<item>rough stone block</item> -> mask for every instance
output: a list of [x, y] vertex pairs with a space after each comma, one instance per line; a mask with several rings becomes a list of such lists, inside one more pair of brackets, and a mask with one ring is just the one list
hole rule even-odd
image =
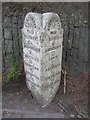
[[4, 17], [3, 25], [4, 29], [6, 27], [10, 27], [11, 25], [11, 18], [7, 16]]
[[11, 29], [9, 28], [5, 28], [4, 31], [4, 35], [5, 39], [12, 39]]
[[22, 18], [20, 16], [18, 19], [18, 28], [22, 28], [23, 26]]
[[12, 21], [13, 24], [17, 24], [17, 17], [15, 16], [13, 16]]
[[5, 50], [7, 54], [10, 53], [12, 53], [12, 41], [10, 40], [5, 40]]

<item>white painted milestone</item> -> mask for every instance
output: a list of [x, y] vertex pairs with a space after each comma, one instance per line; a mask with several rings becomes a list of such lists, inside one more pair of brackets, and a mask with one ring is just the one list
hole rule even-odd
[[22, 30], [23, 40], [23, 49], [24, 67], [26, 75], [26, 82], [28, 87], [31, 91], [32, 93], [42, 105], [43, 107], [49, 104], [54, 97], [56, 93], [58, 90], [61, 78], [61, 69], [62, 53], [62, 49], [63, 33], [63, 29], [61, 28], [61, 24], [59, 16], [55, 13], [48, 12], [43, 14], [30, 12], [26, 15], [23, 28]]

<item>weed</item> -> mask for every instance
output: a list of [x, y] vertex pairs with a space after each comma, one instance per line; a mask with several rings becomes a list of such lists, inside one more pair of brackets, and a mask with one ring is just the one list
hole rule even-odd
[[21, 74], [20, 70], [17, 69], [16, 60], [14, 57], [12, 60], [11, 68], [8, 74], [5, 82], [9, 82], [13, 80], [19, 76]]

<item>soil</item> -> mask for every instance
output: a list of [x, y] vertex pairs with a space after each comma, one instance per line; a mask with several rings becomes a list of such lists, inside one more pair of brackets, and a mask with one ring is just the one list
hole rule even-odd
[[[24, 74], [20, 75], [17, 79], [15, 79], [12, 81], [8, 83], [3, 83], [2, 92], [2, 105], [3, 109], [9, 109], [22, 110], [26, 110], [38, 112], [47, 113], [62, 113], [66, 116], [64, 117], [76, 117], [78, 116], [82, 118], [83, 117], [87, 118], [88, 108], [88, 73], [85, 73], [80, 76], [76, 78], [68, 77], [67, 75], [67, 84], [66, 88], [67, 90], [65, 95], [63, 92], [63, 77], [60, 86], [60, 88], [55, 97], [52, 101], [47, 107], [43, 108], [40, 105], [37, 101], [32, 95], [29, 89], [27, 88], [25, 80], [25, 76]], [[4, 116], [4, 111], [3, 113], [3, 118]]]

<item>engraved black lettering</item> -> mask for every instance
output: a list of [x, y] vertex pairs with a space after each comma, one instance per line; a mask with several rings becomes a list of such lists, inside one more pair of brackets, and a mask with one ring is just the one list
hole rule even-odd
[[26, 70], [26, 73], [29, 74], [39, 80], [39, 77], [33, 74]]
[[47, 49], [45, 52], [48, 52], [52, 50], [57, 49], [61, 46], [59, 45], [60, 46], [55, 46]]

